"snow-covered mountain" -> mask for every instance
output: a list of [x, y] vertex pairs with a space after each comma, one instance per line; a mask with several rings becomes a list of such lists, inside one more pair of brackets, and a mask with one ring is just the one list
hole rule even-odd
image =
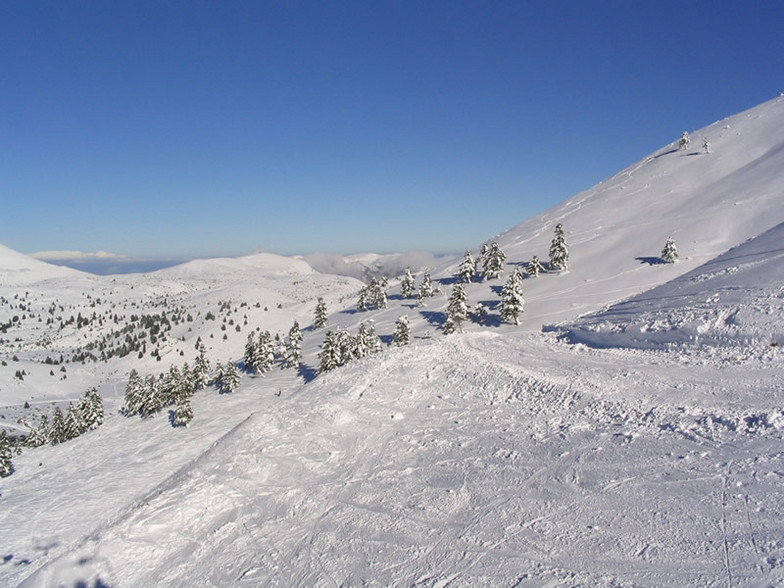
[[[562, 222], [570, 250], [569, 269], [523, 280], [527, 308], [520, 327], [499, 321], [497, 296], [506, 278], [467, 285], [469, 304], [485, 303], [491, 315], [480, 325], [467, 320], [462, 332], [443, 337], [440, 332], [456, 266], [452, 261], [431, 272], [442, 292], [419, 307], [393, 284], [387, 309], [361, 312], [354, 307], [359, 283], [266, 257], [198, 262], [152, 274], [109, 278], [63, 301], [67, 280], [21, 291], [3, 284], [0, 324], [14, 314], [34, 315], [9, 326], [1, 348], [7, 374], [23, 364], [34, 373], [22, 382], [0, 379], [5, 424], [13, 427], [29, 380], [51, 381], [39, 359], [58, 345], [70, 350], [108, 330], [98, 324], [48, 331], [36, 320], [55, 305], [54, 317], [94, 308], [120, 316], [167, 307], [194, 318], [173, 326], [163, 359], [113, 359], [106, 364], [68, 364], [68, 380], [56, 380], [74, 398], [97, 377], [109, 410], [104, 426], [60, 445], [37, 447], [14, 458], [16, 473], [0, 481], [0, 583], [11, 585], [142, 585], [677, 586], [771, 586], [784, 584], [784, 391], [782, 229], [784, 217], [784, 99], [778, 98], [693, 133], [691, 150], [664, 147], [616, 176], [495, 238], [506, 253], [507, 272], [537, 256], [546, 261], [554, 226]], [[116, 415], [131, 365], [148, 373], [192, 355], [195, 338], [208, 342], [212, 359], [241, 359], [244, 337], [258, 328], [286, 329], [296, 317], [304, 327], [303, 368], [245, 376], [231, 395], [207, 389], [193, 396], [194, 419], [189, 427], [172, 428], [165, 415], [144, 419]], [[402, 313], [410, 317], [412, 341], [317, 376], [317, 354], [326, 331], [372, 323], [386, 342]], [[331, 313], [326, 329], [310, 329], [315, 296], [327, 297]], [[674, 264], [656, 263], [666, 238], [675, 238], [681, 258]], [[711, 153], [700, 149], [703, 137], [710, 139]]]
[[50, 264], [22, 254], [0, 244], [0, 285], [16, 287], [56, 278], [75, 277], [83, 274], [79, 271]]

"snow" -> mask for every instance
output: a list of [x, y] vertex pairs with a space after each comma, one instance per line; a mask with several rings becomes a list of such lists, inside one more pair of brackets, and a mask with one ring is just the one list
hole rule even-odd
[[[234, 260], [204, 260], [150, 274], [90, 278], [37, 265], [36, 281], [1, 283], [0, 325], [18, 315], [0, 341], [0, 422], [13, 431], [25, 429], [17, 420], [79, 396], [88, 385], [98, 385], [107, 407], [105, 425], [63, 444], [29, 449], [14, 459], [16, 473], [0, 481], [0, 585], [138, 585], [685, 586], [770, 586], [784, 584], [784, 350], [784, 282], [781, 245], [784, 228], [784, 100], [776, 99], [692, 133], [692, 146], [709, 137], [712, 153], [668, 145], [601, 184], [496, 237], [511, 272], [537, 255], [546, 260], [554, 226], [563, 222], [570, 253], [568, 270], [523, 280], [525, 310], [520, 327], [499, 321], [498, 294], [506, 278], [465, 285], [470, 306], [482, 302], [490, 312], [485, 325], [464, 321], [462, 332], [443, 337], [440, 330], [459, 258], [431, 271], [441, 293], [420, 307], [391, 288], [388, 309], [356, 311], [360, 281], [315, 272], [300, 260], [260, 254]], [[244, 376], [233, 394], [202, 390], [193, 397], [194, 421], [187, 427], [171, 428], [165, 412], [149, 420], [117, 414], [130, 367], [153, 374], [193, 357], [196, 337], [206, 343], [211, 361], [239, 360], [248, 331], [287, 332], [295, 318], [303, 328], [303, 369]], [[54, 317], [96, 312], [122, 316], [179, 308], [194, 319], [173, 325], [159, 360], [130, 357], [67, 365], [67, 380], [52, 378], [43, 357], [77, 350], [111, 332], [112, 324], [60, 328], [41, 320], [55, 304]], [[371, 321], [387, 344], [401, 315], [408, 315], [412, 341], [314, 377], [318, 348], [326, 330]], [[325, 329], [309, 327], [317, 296], [325, 297], [331, 314]], [[672, 235], [682, 257], [674, 264], [655, 263], [664, 243]], [[1, 249], [0, 276], [29, 263], [10, 250]], [[20, 382], [12, 374], [23, 366], [31, 374]]]

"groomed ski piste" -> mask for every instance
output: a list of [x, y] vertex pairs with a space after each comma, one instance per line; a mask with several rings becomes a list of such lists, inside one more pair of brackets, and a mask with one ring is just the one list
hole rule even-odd
[[[784, 100], [778, 98], [694, 132], [689, 151], [670, 144], [604, 182], [494, 238], [506, 254], [506, 272], [497, 280], [467, 284], [469, 304], [484, 303], [490, 313], [483, 325], [467, 319], [458, 333], [441, 335], [445, 308], [459, 258], [430, 270], [442, 293], [419, 307], [392, 283], [387, 309], [356, 311], [357, 280], [311, 272], [301, 262], [264, 254], [239, 260], [208, 261], [152, 274], [100, 278], [45, 268], [3, 249], [1, 295], [8, 301], [24, 292], [27, 315], [57, 304], [88, 307], [97, 296], [119, 305], [166, 299], [201, 317], [227, 300], [237, 310], [174, 327], [161, 361], [131, 357], [68, 367], [68, 379], [53, 380], [39, 362], [55, 346], [72, 347], [84, 333], [48, 330], [36, 321], [22, 320], [3, 336], [2, 423], [13, 431], [27, 409], [77, 399], [87, 385], [99, 385], [107, 415], [103, 426], [65, 443], [28, 449], [14, 459], [15, 473], [0, 481], [0, 584], [35, 586], [243, 585], [560, 586], [772, 586], [784, 583], [784, 363], [784, 268], [781, 248], [784, 216]], [[243, 375], [239, 388], [227, 395], [208, 387], [193, 396], [194, 419], [188, 427], [172, 428], [165, 414], [145, 419], [118, 415], [129, 369], [155, 373], [193, 356], [193, 342], [200, 336], [212, 361], [241, 360], [244, 337], [256, 325], [269, 330], [286, 330], [295, 318], [304, 329], [303, 369]], [[371, 321], [386, 343], [398, 318], [405, 313], [412, 326], [411, 342], [317, 375], [319, 347], [327, 330]], [[498, 293], [512, 270], [546, 254], [557, 222], [564, 226], [570, 253], [568, 269], [524, 279], [525, 311], [520, 327], [499, 320]], [[326, 297], [331, 314], [326, 328], [310, 328], [316, 296]], [[678, 244], [679, 258], [673, 265], [658, 262], [668, 236]], [[34, 279], [5, 280], [27, 267], [35, 269]], [[219, 328], [231, 316], [242, 331]], [[2, 306], [1, 323], [20, 311]], [[710, 138], [711, 154], [698, 149], [702, 137]], [[12, 376], [20, 367], [31, 373], [21, 382]]]

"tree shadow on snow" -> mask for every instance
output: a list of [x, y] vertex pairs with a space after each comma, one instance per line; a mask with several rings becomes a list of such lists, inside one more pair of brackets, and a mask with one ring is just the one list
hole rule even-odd
[[449, 276], [451, 277], [440, 278], [436, 280], [433, 281], [436, 283], [441, 284], [447, 286], [447, 285], [451, 285], [457, 282], [459, 277], [455, 276]]
[[654, 159], [656, 159], [660, 157], [674, 153], [675, 153], [680, 150], [676, 148], [670, 150], [655, 156], [654, 155]]
[[662, 265], [666, 263], [659, 257], [637, 257], [634, 259], [640, 261], [641, 264], [656, 265]]
[[379, 338], [383, 344], [387, 345], [388, 346], [392, 344], [394, 340], [394, 336], [390, 334], [388, 335], [380, 335]]
[[445, 321], [445, 313], [438, 311], [420, 311], [421, 316], [429, 323], [435, 326], [442, 326]]
[[497, 286], [490, 286], [490, 290], [496, 294], [500, 296], [503, 289], [503, 286], [499, 285], [495, 285]]
[[297, 372], [300, 377], [302, 377], [305, 382], [308, 383], [315, 379], [317, 373], [316, 369], [307, 365], [303, 363], [300, 363], [297, 369]]

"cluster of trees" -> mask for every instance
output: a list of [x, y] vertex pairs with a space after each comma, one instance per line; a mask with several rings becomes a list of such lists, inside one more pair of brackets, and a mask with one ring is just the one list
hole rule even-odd
[[319, 364], [318, 373], [330, 371], [353, 360], [377, 353], [382, 349], [381, 341], [375, 331], [373, 324], [362, 322], [356, 335], [352, 335], [346, 328], [340, 327], [326, 332], [318, 357]]
[[13, 457], [21, 453], [23, 445], [32, 448], [48, 444], [59, 444], [75, 438], [88, 431], [95, 429], [101, 425], [104, 419], [103, 402], [95, 387], [90, 387], [82, 396], [76, 404], [70, 402], [65, 412], [57, 405], [53, 410], [52, 415], [42, 414], [37, 427], [29, 426], [30, 432], [23, 440], [9, 438], [5, 430], [0, 430], [0, 477], [5, 477], [10, 475], [14, 472]]
[[360, 311], [375, 309], [382, 309], [387, 307], [388, 299], [386, 291], [388, 284], [387, 278], [379, 280], [373, 276], [369, 284], [360, 290], [359, 298], [357, 304], [357, 309]]
[[[244, 364], [247, 370], [257, 374], [264, 374], [271, 370], [277, 361], [282, 363], [284, 367], [295, 367], [299, 365], [302, 355], [301, 349], [303, 338], [298, 322], [294, 321], [285, 340], [278, 334], [273, 338], [269, 331], [263, 331], [259, 333], [258, 337], [254, 337], [253, 332], [249, 334], [245, 345]], [[326, 308], [321, 297], [318, 302], [324, 307], [321, 311], [317, 305], [317, 317], [322, 311], [324, 314], [324, 322], [326, 322]]]

